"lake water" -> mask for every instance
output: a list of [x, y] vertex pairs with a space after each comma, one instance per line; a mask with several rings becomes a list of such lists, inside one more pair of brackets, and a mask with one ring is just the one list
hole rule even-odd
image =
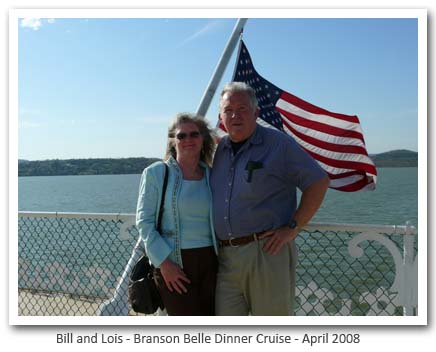
[[[93, 175], [91, 176], [59, 176], [19, 177], [18, 186], [18, 202], [20, 211], [77, 212], [108, 213], [134, 213], [138, 194], [140, 175]], [[418, 168], [379, 168], [377, 187], [375, 191], [364, 191], [352, 193], [341, 192], [329, 189], [322, 206], [312, 221], [316, 222], [377, 224], [394, 225], [404, 225], [406, 221], [410, 221], [412, 225], [417, 226], [418, 220]]]
[[[138, 234], [132, 234], [131, 243], [119, 239], [118, 224], [110, 223], [101, 228], [98, 221], [56, 221], [52, 219], [41, 222], [20, 219], [19, 226], [19, 288], [33, 288], [35, 278], [39, 278], [39, 288], [51, 292], [63, 292], [94, 297], [108, 297], [124, 268]], [[353, 298], [353, 315], [366, 314], [369, 308], [360, 302], [360, 295], [364, 292], [375, 292], [380, 287], [390, 288], [394, 280], [395, 266], [392, 257], [380, 243], [371, 240], [362, 244], [366, 256], [356, 259], [349, 256], [347, 243], [354, 234], [313, 232], [308, 236], [299, 236], [296, 241], [300, 251], [297, 273], [297, 285], [304, 288], [312, 281], [336, 295], [334, 300], [328, 304], [330, 314], [336, 314], [341, 307], [339, 298], [344, 299]], [[19, 211], [55, 212], [122, 213], [135, 213], [140, 175], [101, 175], [91, 176], [19, 177]], [[417, 226], [418, 213], [417, 200], [417, 168], [380, 168], [377, 189], [369, 192], [347, 193], [329, 190], [322, 206], [314, 218], [313, 222], [403, 225], [408, 221]], [[110, 276], [90, 278], [90, 274], [99, 275], [95, 270], [96, 265]], [[401, 249], [401, 239], [397, 236], [390, 237]], [[100, 286], [91, 284], [91, 278], [105, 284]], [[95, 236], [104, 229], [105, 236]], [[71, 228], [75, 235], [71, 236]]]

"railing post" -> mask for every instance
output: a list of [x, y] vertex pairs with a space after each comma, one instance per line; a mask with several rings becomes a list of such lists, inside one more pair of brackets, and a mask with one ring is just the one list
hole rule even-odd
[[403, 308], [403, 316], [411, 316], [415, 314], [413, 310], [414, 306], [414, 297], [417, 297], [415, 290], [417, 290], [417, 279], [416, 274], [414, 268], [414, 246], [415, 236], [413, 235], [412, 228], [408, 220], [406, 223], [406, 232], [403, 238], [403, 277], [401, 291], [402, 299], [404, 303]]

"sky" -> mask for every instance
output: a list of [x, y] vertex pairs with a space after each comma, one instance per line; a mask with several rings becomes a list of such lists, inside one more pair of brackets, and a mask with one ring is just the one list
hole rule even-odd
[[[18, 158], [29, 160], [92, 158], [163, 157], [168, 124], [178, 112], [195, 112], [236, 22], [234, 18], [19, 18], [18, 26]], [[359, 117], [369, 154], [398, 149], [418, 150], [418, 22], [416, 18], [248, 18], [243, 37], [258, 73], [280, 88], [327, 110]], [[218, 96], [223, 84], [231, 80], [237, 53], [237, 48], [231, 58], [206, 116], [211, 125], [215, 127], [218, 117]]]

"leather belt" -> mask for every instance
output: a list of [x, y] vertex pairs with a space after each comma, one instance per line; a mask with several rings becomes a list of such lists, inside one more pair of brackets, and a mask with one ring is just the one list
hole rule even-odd
[[266, 233], [268, 231], [262, 231], [264, 232], [253, 233], [249, 235], [242, 237], [231, 237], [230, 239], [226, 240], [219, 240], [219, 246], [222, 247], [229, 246], [236, 247], [247, 244], [254, 241], [257, 241], [259, 236], [260, 236]]

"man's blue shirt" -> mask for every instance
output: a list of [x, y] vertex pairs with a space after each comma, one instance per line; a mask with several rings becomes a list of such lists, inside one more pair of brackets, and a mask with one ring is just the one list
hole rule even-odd
[[297, 208], [296, 187], [303, 191], [314, 182], [326, 176], [326, 174], [313, 158], [306, 152], [290, 137], [282, 132], [272, 129], [257, 125], [256, 130], [234, 156], [228, 135], [222, 139], [215, 154], [211, 175], [211, 182], [215, 231], [219, 239], [228, 239], [232, 237], [241, 237], [252, 233], [276, 229], [283, 226], [291, 221]]

